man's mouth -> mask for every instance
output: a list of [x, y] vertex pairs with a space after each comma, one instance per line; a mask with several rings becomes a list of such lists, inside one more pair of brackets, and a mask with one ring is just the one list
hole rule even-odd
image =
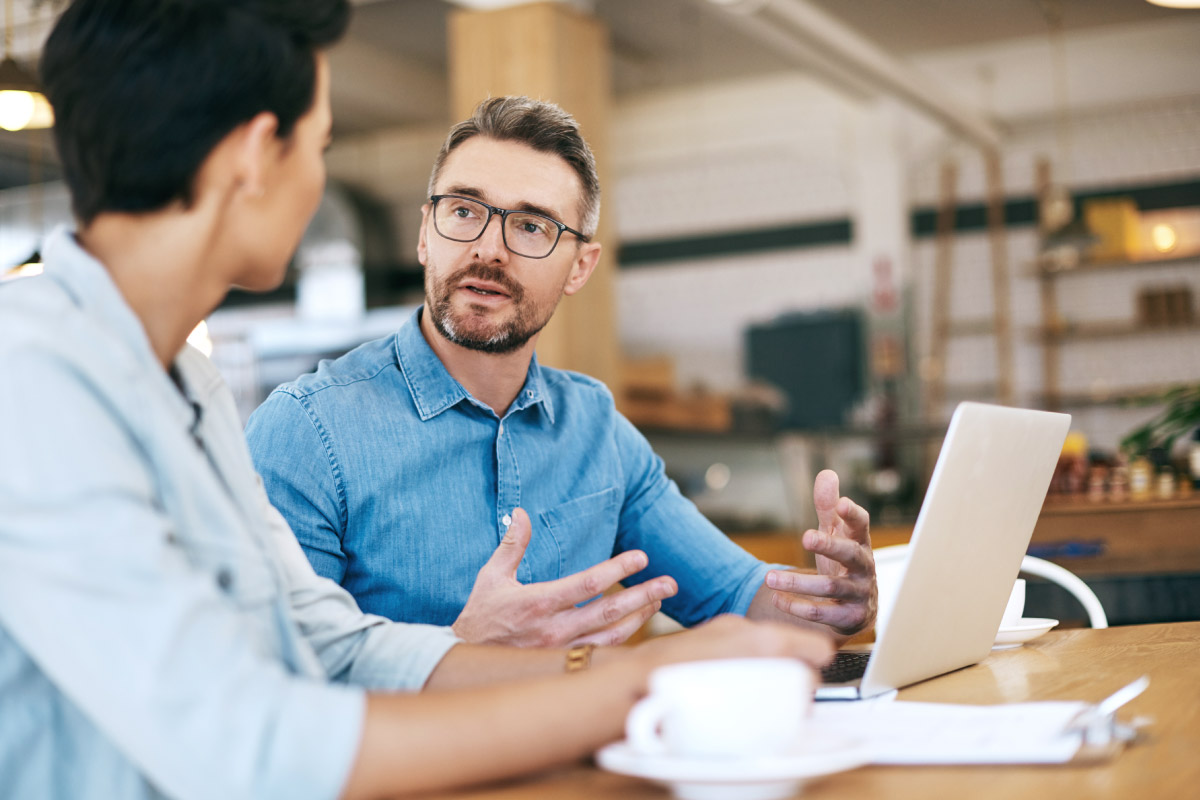
[[507, 297], [512, 296], [501, 287], [492, 282], [466, 282], [461, 284], [460, 288], [468, 290], [480, 296], [489, 297]]

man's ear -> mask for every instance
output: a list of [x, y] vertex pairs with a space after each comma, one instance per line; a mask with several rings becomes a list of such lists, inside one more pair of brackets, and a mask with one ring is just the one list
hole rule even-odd
[[581, 290], [588, 280], [596, 267], [600, 256], [602, 247], [599, 242], [590, 242], [581, 245], [571, 270], [563, 289], [564, 294], [570, 296]]
[[419, 232], [419, 236], [417, 250], [418, 262], [423, 266], [427, 266], [427, 241], [426, 237], [427, 225], [431, 208], [430, 203], [425, 203], [421, 208], [422, 220]]
[[271, 169], [285, 145], [276, 136], [279, 122], [273, 113], [261, 112], [240, 127], [234, 134], [238, 137], [235, 149], [235, 165], [238, 189], [251, 199], [261, 197], [266, 191]]

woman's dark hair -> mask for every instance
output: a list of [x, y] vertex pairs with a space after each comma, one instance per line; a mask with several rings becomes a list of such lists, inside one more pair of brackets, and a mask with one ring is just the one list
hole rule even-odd
[[286, 138], [315, 101], [316, 51], [337, 42], [349, 22], [348, 0], [77, 0], [60, 16], [46, 44], [41, 67], [44, 88], [55, 114], [55, 139], [77, 219], [86, 226], [101, 212], [142, 212], [160, 209], [177, 200], [190, 206], [196, 173], [213, 148], [234, 129], [264, 111], [278, 117], [278, 137]]

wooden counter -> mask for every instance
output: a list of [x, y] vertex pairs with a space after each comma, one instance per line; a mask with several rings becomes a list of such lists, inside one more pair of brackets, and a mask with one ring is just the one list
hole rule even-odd
[[[1182, 500], [1116, 504], [1050, 500], [1043, 508], [1032, 536], [1029, 552], [1060, 564], [1083, 577], [1200, 574], [1200, 495]], [[811, 566], [811, 560], [801, 546], [799, 533], [790, 531], [734, 535], [732, 539], [760, 559], [771, 562]], [[912, 525], [871, 526], [872, 545], [876, 548], [909, 542], [912, 534]]]

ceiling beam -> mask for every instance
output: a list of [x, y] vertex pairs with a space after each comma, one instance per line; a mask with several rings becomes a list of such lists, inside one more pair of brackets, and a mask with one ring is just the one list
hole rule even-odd
[[866, 86], [897, 97], [985, 149], [996, 149], [1003, 138], [999, 127], [985, 115], [951, 97], [944, 89], [913, 68], [823, 10], [804, 0], [700, 0], [722, 9], [730, 20], [768, 45], [805, 64], [843, 88], [849, 86], [856, 95]]
[[402, 58], [382, 49], [347, 37], [329, 52], [332, 80], [331, 90], [336, 104], [365, 111], [384, 124], [406, 124], [415, 120], [440, 119], [448, 115], [448, 93], [446, 76], [442, 70]]

